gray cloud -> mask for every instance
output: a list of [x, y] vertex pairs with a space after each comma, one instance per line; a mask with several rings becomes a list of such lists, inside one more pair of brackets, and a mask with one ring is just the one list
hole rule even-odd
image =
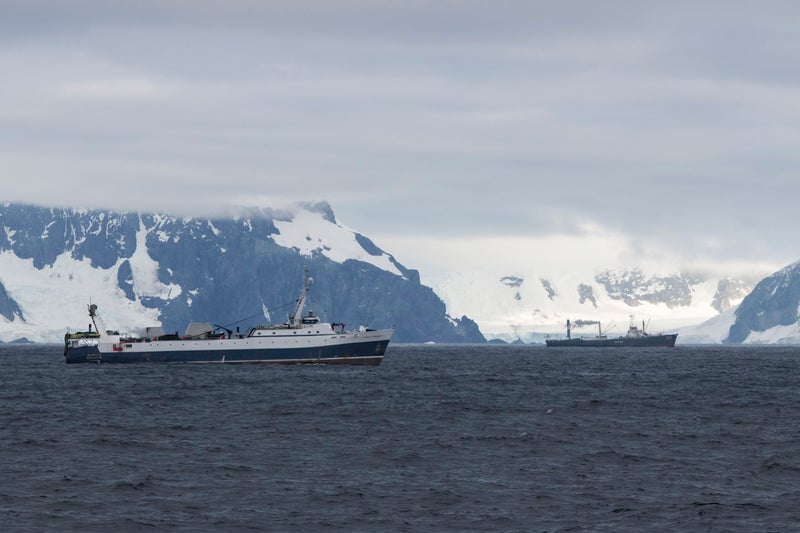
[[202, 0], [165, 2], [4, 2], [0, 26], [0, 66], [7, 75], [0, 92], [0, 158], [4, 181], [14, 182], [5, 199], [122, 208], [169, 209], [179, 202], [201, 211], [249, 199], [328, 199], [346, 223], [373, 234], [514, 235], [578, 232], [583, 223], [594, 222], [630, 235], [646, 246], [684, 249], [688, 254], [733, 257], [760, 254], [783, 260], [794, 255], [792, 222], [800, 184], [796, 151], [799, 120], [796, 59], [800, 46], [796, 30], [800, 9], [792, 2], [681, 2], [666, 4], [619, 2], [271, 2], [241, 1], [220, 3]]

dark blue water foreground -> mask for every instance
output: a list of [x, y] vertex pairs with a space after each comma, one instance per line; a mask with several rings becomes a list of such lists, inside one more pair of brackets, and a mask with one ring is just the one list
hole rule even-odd
[[510, 346], [391, 346], [380, 367], [169, 365], [65, 365], [61, 347], [0, 347], [0, 530], [5, 531], [635, 531], [796, 531], [800, 518], [800, 348], [551, 349]]

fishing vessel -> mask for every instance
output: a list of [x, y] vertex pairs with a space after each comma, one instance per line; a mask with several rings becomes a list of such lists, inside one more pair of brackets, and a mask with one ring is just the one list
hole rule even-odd
[[180, 336], [176, 333], [165, 334], [162, 327], [148, 328], [145, 336], [122, 335], [118, 332], [105, 329], [95, 304], [89, 304], [88, 309], [91, 322], [88, 330], [66, 334], [64, 355], [67, 363], [138, 363], [151, 362], [174, 363], [274, 363], [297, 364], [319, 363], [328, 364], [379, 365], [393, 334], [393, 329], [371, 329], [363, 327], [353, 331], [345, 330], [345, 324], [323, 322], [311, 311], [302, 315], [313, 280], [305, 270], [303, 287], [286, 323], [254, 326], [244, 333], [205, 323], [193, 323], [188, 326], [185, 334]]
[[598, 334], [594, 336], [582, 336], [574, 339], [571, 334], [571, 322], [567, 319], [567, 339], [546, 339], [546, 346], [551, 347], [674, 347], [677, 337], [677, 333], [665, 334], [650, 334], [646, 332], [644, 321], [641, 329], [635, 324], [632, 316], [628, 331], [624, 336], [612, 337], [603, 334], [602, 327], [598, 324]]

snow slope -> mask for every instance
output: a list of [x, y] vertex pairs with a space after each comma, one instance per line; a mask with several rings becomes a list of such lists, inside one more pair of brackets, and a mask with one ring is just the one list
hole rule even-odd
[[718, 315], [711, 318], [699, 324], [678, 328], [679, 340], [681, 344], [721, 344], [728, 335], [731, 327], [735, 321], [735, 313], [738, 306], [724, 311]]
[[742, 344], [791, 344], [793, 345], [800, 344], [800, 321], [789, 325], [775, 326], [764, 331], [754, 331], [750, 333]]
[[310, 256], [316, 252], [320, 253], [332, 260], [341, 263], [347, 260], [356, 260], [371, 264], [381, 269], [403, 277], [403, 273], [397, 268], [390, 255], [377, 249], [370, 254], [359, 241], [355, 231], [331, 220], [322, 213], [296, 207], [292, 211], [290, 220], [275, 220], [275, 225], [281, 233], [271, 236], [274, 242], [283, 247], [297, 250], [303, 255]]
[[[140, 302], [127, 299], [116, 283], [120, 261], [111, 268], [107, 269], [93, 267], [88, 259], [75, 260], [68, 251], [59, 256], [53, 265], [40, 269], [34, 268], [32, 259], [21, 259], [9, 251], [0, 253], [0, 280], [5, 286], [10, 297], [19, 303], [24, 312], [24, 321], [17, 317], [12, 323], [0, 316], [0, 338], [6, 342], [24, 338], [34, 342], [59, 342], [68, 329], [85, 329], [89, 322], [87, 306], [91, 302], [97, 304], [107, 324], [125, 324], [132, 328], [143, 329], [147, 326], [158, 324], [158, 310], [145, 308]], [[143, 268], [140, 272], [141, 279], [152, 280], [152, 271]]]

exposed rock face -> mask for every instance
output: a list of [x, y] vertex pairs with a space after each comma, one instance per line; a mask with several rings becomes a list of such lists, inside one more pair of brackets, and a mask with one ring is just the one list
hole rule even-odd
[[635, 269], [622, 272], [603, 271], [595, 277], [595, 281], [604, 286], [609, 297], [613, 299], [624, 301], [628, 306], [637, 306], [644, 302], [656, 304], [661, 303], [671, 308], [690, 305], [692, 297], [691, 287], [693, 280], [680, 275], [646, 277], [641, 270]]
[[741, 301], [749, 292], [752, 288], [752, 284], [741, 280], [727, 279], [723, 279], [718, 282], [717, 290], [711, 305], [720, 313], [730, 308], [737, 303]]
[[583, 283], [579, 284], [577, 290], [580, 304], [583, 304], [588, 301], [592, 303], [593, 307], [597, 308], [597, 303], [592, 286]]
[[777, 327], [796, 328], [799, 320], [800, 298], [800, 261], [784, 268], [762, 280], [744, 299], [736, 311], [735, 320], [724, 343], [743, 343], [753, 332], [764, 332]]

